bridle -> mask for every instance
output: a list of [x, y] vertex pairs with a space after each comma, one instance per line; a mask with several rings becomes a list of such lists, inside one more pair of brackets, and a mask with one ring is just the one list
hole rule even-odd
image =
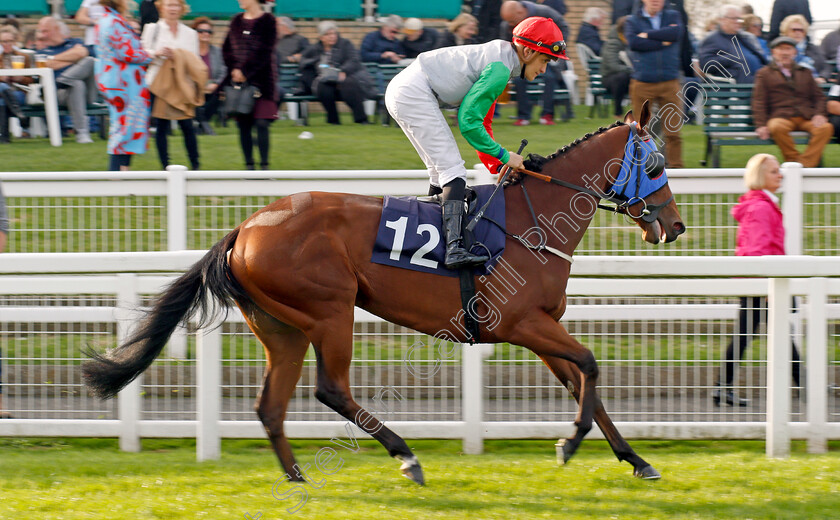
[[[668, 182], [664, 169], [664, 158], [650, 138], [644, 139], [639, 136], [638, 123], [628, 125], [630, 129], [624, 155], [620, 162], [620, 173], [614, 182], [603, 193], [540, 173], [524, 169], [518, 172], [542, 181], [572, 189], [615, 204], [611, 206], [598, 203], [597, 208], [626, 215], [635, 220], [640, 219], [648, 223], [654, 222], [658, 217], [659, 212], [674, 199], [673, 195], [661, 204], [649, 204], [643, 199], [658, 190]], [[540, 251], [544, 250], [572, 262], [572, 257], [556, 249], [546, 245], [546, 235], [540, 226], [524, 184], [519, 182], [540, 238], [540, 244], [532, 245], [527, 239], [519, 235], [507, 234], [521, 243], [527, 248]], [[638, 215], [632, 214], [628, 208], [640, 202], [644, 205]], [[634, 192], [631, 196], [626, 193], [629, 186], [634, 186]], [[605, 170], [615, 163], [616, 158], [607, 163]]]

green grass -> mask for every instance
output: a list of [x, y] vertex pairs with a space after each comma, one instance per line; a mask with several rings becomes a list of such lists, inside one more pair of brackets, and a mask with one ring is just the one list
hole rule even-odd
[[[350, 123], [349, 114], [342, 114], [343, 126], [326, 125], [323, 114], [314, 113], [309, 128], [296, 127], [291, 121], [276, 121], [271, 128], [271, 168], [279, 170], [406, 169], [425, 169], [405, 135], [394, 125], [385, 128], [378, 124], [361, 126]], [[0, 171], [103, 171], [107, 166], [106, 143], [96, 137], [94, 145], [80, 145], [67, 138], [61, 148], [51, 147], [47, 139], [19, 139], [5, 149], [3, 161]], [[611, 118], [587, 118], [589, 107], [580, 106], [576, 108], [577, 117], [569, 122], [550, 127], [534, 124], [527, 127], [514, 127], [508, 116], [514, 113], [514, 106], [503, 107], [502, 116], [493, 123], [495, 139], [507, 148], [516, 149], [522, 137], [530, 140], [526, 151], [546, 155], [586, 133], [614, 122]], [[244, 168], [235, 123], [231, 122], [226, 128], [217, 128], [218, 136], [198, 136], [202, 170], [235, 170]], [[696, 168], [706, 149], [701, 126], [687, 125], [682, 128], [684, 163], [687, 168]], [[776, 146], [724, 147], [721, 167], [743, 167], [754, 153], [765, 152], [780, 155]], [[136, 157], [132, 165], [135, 170], [160, 170], [154, 146], [152, 142], [146, 154]], [[170, 137], [171, 163], [188, 164], [180, 134]], [[468, 166], [478, 162], [474, 151], [453, 127], [454, 134]], [[828, 145], [824, 157], [825, 167], [840, 166], [840, 146]], [[296, 137], [304, 130], [310, 130], [315, 136], [310, 140], [301, 140]]]
[[[310, 464], [309, 474], [316, 483], [324, 479], [320, 489], [307, 486], [308, 500], [293, 516], [285, 510], [297, 504], [297, 496], [281, 502], [272, 496], [272, 486], [282, 474], [266, 441], [224, 441], [221, 460], [196, 463], [193, 441], [169, 440], [144, 440], [142, 454], [119, 452], [115, 439], [0, 439], [0, 518], [77, 519], [147, 519], [244, 518], [261, 514], [263, 519], [424, 519], [642, 518], [651, 519], [835, 519], [840, 485], [840, 444], [834, 442], [828, 455], [806, 455], [803, 443], [795, 442], [793, 456], [786, 460], [767, 460], [761, 442], [636, 442], [633, 447], [664, 475], [661, 481], [641, 481], [632, 477], [630, 465], [618, 463], [603, 441], [586, 441], [569, 466], [556, 466], [553, 441], [489, 441], [483, 456], [465, 456], [458, 441], [408, 441], [422, 462], [428, 486], [420, 487], [399, 476], [398, 464], [376, 443], [364, 441], [356, 454], [336, 446], [344, 466], [329, 476], [316, 471], [315, 454], [321, 447], [334, 446], [327, 440], [293, 441], [299, 464]], [[287, 482], [276, 487], [278, 496], [292, 488]]]

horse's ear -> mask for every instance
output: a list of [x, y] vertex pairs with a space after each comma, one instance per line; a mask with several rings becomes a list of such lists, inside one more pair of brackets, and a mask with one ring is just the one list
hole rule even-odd
[[625, 115], [623, 121], [624, 123], [629, 124], [635, 122], [635, 119], [632, 110], [629, 110]]
[[645, 100], [642, 105], [641, 112], [639, 115], [638, 121], [640, 128], [645, 128], [647, 124], [651, 117], [651, 112], [649, 106], [649, 101]]

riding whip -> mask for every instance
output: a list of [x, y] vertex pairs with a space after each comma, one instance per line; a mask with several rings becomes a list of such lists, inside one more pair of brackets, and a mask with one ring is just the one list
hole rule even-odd
[[[471, 231], [475, 228], [483, 216], [496, 194], [502, 187], [511, 169], [508, 165], [504, 165], [504, 171], [496, 187], [486, 202], [475, 215], [473, 219], [466, 225], [466, 230]], [[521, 155], [528, 143], [527, 139], [522, 139], [517, 154]]]

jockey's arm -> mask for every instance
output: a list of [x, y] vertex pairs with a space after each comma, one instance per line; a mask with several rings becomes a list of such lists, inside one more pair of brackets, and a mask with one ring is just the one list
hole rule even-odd
[[[493, 140], [490, 124], [485, 125], [485, 116], [492, 118], [492, 113], [488, 116], [491, 111], [496, 99], [501, 95], [510, 77], [510, 71], [502, 62], [494, 62], [487, 66], [465, 96], [461, 103], [458, 115], [460, 132], [469, 144], [481, 154], [485, 154], [504, 164], [511, 160], [510, 153]], [[482, 157], [482, 162], [488, 163]]]

